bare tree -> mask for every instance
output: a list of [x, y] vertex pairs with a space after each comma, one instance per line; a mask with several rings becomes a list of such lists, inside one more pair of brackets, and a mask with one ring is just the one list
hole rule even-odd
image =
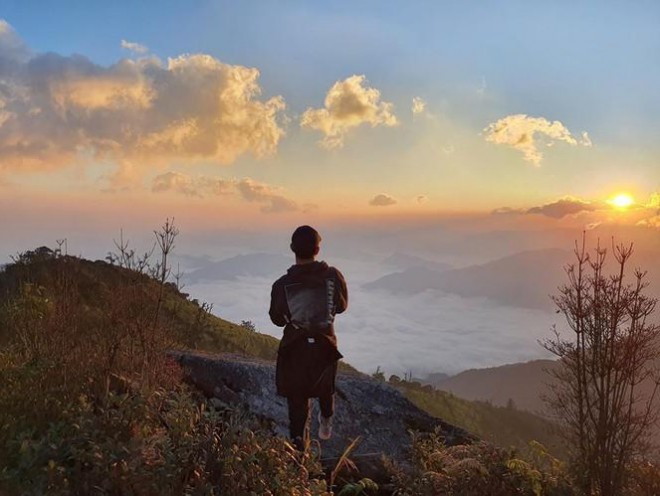
[[570, 332], [563, 337], [555, 327], [554, 337], [545, 341], [542, 345], [559, 358], [562, 366], [550, 373], [554, 378], [550, 393], [546, 399], [557, 414], [564, 427], [563, 431], [573, 451], [572, 467], [580, 490], [587, 495], [615, 496], [622, 493], [631, 463], [648, 448], [649, 429], [657, 420], [654, 400], [658, 387], [658, 369], [660, 326], [649, 322], [658, 301], [646, 295], [646, 273], [635, 268], [628, 282], [629, 261], [633, 253], [633, 246], [611, 245], [616, 265], [611, 273], [606, 272], [607, 250], [598, 245], [591, 256], [587, 251], [584, 236], [581, 245], [575, 244], [576, 262], [566, 268], [568, 281], [553, 298], [559, 313], [564, 313]]
[[[156, 247], [156, 241], [153, 245], [150, 250], [146, 251], [141, 257], [137, 255], [134, 249], [130, 248], [130, 243], [128, 239], [124, 240], [123, 229], [120, 229], [120, 241], [112, 240], [118, 252], [108, 252], [106, 259], [109, 263], [141, 273], [143, 273], [149, 269], [150, 265], [150, 259]], [[65, 244], [66, 247], [66, 239]]]

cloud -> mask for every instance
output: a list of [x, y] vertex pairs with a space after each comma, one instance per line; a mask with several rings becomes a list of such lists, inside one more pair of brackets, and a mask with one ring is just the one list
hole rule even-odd
[[413, 114], [417, 115], [425, 112], [427, 103], [420, 97], [413, 97], [411, 110]]
[[489, 125], [484, 129], [486, 141], [496, 144], [509, 146], [523, 153], [524, 159], [537, 166], [541, 163], [543, 155], [538, 148], [539, 144], [538, 134], [547, 145], [551, 146], [558, 141], [574, 145], [592, 146], [587, 132], [582, 133], [582, 140], [579, 142], [560, 121], [549, 121], [542, 117], [530, 117], [524, 114], [508, 115]]
[[[442, 371], [454, 373], [471, 368], [492, 366], [544, 357], [544, 351], [536, 341], [547, 336], [552, 324], [556, 319], [554, 314], [536, 310], [497, 305], [488, 300], [464, 298], [434, 290], [430, 290], [411, 296], [363, 289], [363, 284], [372, 280], [375, 274], [382, 274], [383, 268], [374, 261], [352, 258], [364, 247], [341, 238], [339, 242], [353, 251], [351, 259], [332, 257], [333, 261], [348, 278], [352, 301], [350, 310], [337, 317], [336, 327], [340, 348], [350, 364], [367, 373], [371, 373], [379, 366], [389, 374], [393, 373]], [[259, 330], [280, 338], [283, 330], [272, 325], [267, 314], [254, 302], [268, 302], [274, 277], [239, 277], [235, 279], [186, 285], [186, 291], [201, 301], [207, 301], [222, 310], [222, 317], [231, 321], [252, 320]], [[262, 244], [256, 248], [252, 246], [239, 248], [242, 254], [263, 250]]]
[[121, 42], [121, 47], [137, 54], [145, 54], [150, 50], [146, 46], [139, 43], [129, 41], [122, 39]]
[[232, 192], [235, 186], [236, 181], [232, 180], [202, 176], [196, 178], [180, 172], [171, 171], [154, 177], [152, 184], [152, 192], [159, 192], [172, 191], [189, 196], [203, 197], [210, 195], [217, 195], [228, 194]]
[[656, 208], [660, 209], [660, 193], [656, 192], [652, 193], [646, 205], [647, 208]]
[[477, 89], [476, 88], [476, 93], [479, 98], [484, 98], [486, 94], [487, 88], [485, 77], [482, 77], [481, 83]]
[[[247, 202], [262, 204], [261, 211], [267, 213], [276, 213], [301, 210], [295, 201], [284, 196], [280, 188], [256, 181], [250, 178], [236, 179], [228, 179], [203, 176], [195, 177], [179, 172], [171, 171], [155, 177], [152, 182], [152, 191], [157, 193], [171, 191], [191, 197], [200, 197], [235, 194]], [[307, 212], [313, 207], [307, 203], [304, 208]]]
[[524, 214], [525, 210], [524, 209], [520, 209], [508, 207], [500, 207], [493, 210], [492, 210], [491, 214], [494, 215], [517, 215]]
[[575, 215], [584, 212], [590, 212], [607, 209], [607, 205], [602, 202], [591, 202], [568, 196], [556, 201], [539, 206], [532, 207], [527, 209], [522, 208], [502, 207], [494, 209], [491, 213], [493, 215], [513, 215], [538, 214], [557, 219], [570, 215]]
[[418, 195], [415, 199], [415, 201], [419, 204], [423, 204], [427, 202], [428, 201], [428, 197], [425, 195]]
[[0, 18], [0, 72], [12, 69], [11, 65], [25, 60], [31, 55], [30, 51], [11, 26], [4, 20]]
[[566, 197], [551, 203], [531, 208], [526, 211], [527, 214], [539, 214], [558, 219], [569, 215], [573, 215], [585, 211], [594, 211], [602, 208], [602, 205], [595, 203], [581, 200], [576, 198]]
[[369, 205], [373, 206], [382, 207], [389, 206], [393, 205], [397, 203], [396, 199], [386, 194], [378, 194], [369, 201]]
[[298, 210], [297, 204], [293, 201], [279, 194], [279, 188], [275, 188], [266, 184], [257, 182], [249, 178], [244, 178], [237, 183], [236, 187], [243, 198], [247, 201], [263, 204], [262, 212], [285, 212]]
[[636, 225], [638, 226], [657, 229], [660, 229], [660, 214], [647, 218], [639, 221], [638, 221]]
[[4, 20], [0, 26], [0, 163], [0, 167], [16, 170], [61, 167], [88, 157], [118, 164], [123, 175], [130, 179], [144, 168], [178, 159], [189, 161], [202, 159], [228, 165], [245, 153], [259, 158], [274, 153], [285, 132], [280, 125], [284, 102], [280, 96], [260, 100], [259, 71], [255, 68], [226, 64], [209, 55], [200, 54], [182, 55], [163, 62], [155, 57], [127, 58], [109, 66], [101, 66], [80, 55], [66, 56], [50, 53], [33, 55], [29, 53], [8, 24]]
[[350, 130], [364, 124], [369, 124], [373, 127], [380, 126], [395, 126], [399, 122], [394, 114], [392, 103], [381, 101], [379, 90], [366, 86], [366, 79], [364, 75], [354, 75], [342, 81], [338, 81], [331, 87], [326, 96], [323, 109], [308, 108], [301, 117], [301, 127], [320, 131], [326, 136], [319, 142], [322, 147], [328, 149], [341, 148], [344, 143], [344, 138]]
[[644, 210], [645, 214], [650, 216], [638, 221], [636, 225], [643, 227], [651, 228], [660, 229], [660, 193], [654, 191], [650, 197], [646, 204], [642, 207]]
[[192, 177], [178, 172], [169, 172], [156, 176], [153, 180], [152, 187], [152, 191], [155, 192], [174, 191], [187, 196], [202, 196]]

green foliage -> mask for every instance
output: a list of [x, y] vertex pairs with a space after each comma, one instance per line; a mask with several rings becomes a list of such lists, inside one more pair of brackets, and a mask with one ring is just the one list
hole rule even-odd
[[375, 482], [368, 478], [364, 478], [356, 482], [347, 484], [342, 488], [338, 494], [338, 496], [364, 496], [372, 494], [376, 494], [380, 487]]
[[394, 466], [394, 479], [400, 496], [450, 495], [471, 496], [508, 496], [513, 494], [528, 496], [570, 496], [574, 493], [562, 475], [544, 471], [532, 463], [515, 458], [515, 454], [487, 443], [477, 443], [468, 445], [446, 446], [439, 432], [429, 435], [413, 434], [412, 447], [413, 469], [408, 471]]
[[379, 381], [385, 382], [385, 376], [383, 371], [382, 371], [380, 366], [378, 366], [374, 372], [372, 374], [372, 378], [373, 378]]
[[271, 359], [276, 355], [277, 340], [213, 317], [206, 306], [187, 300], [174, 285], [164, 281], [162, 265], [156, 276], [102, 262], [89, 262], [43, 248], [20, 255], [0, 273], [0, 490], [2, 494], [129, 494], [140, 495], [221, 494], [328, 495], [319, 461], [310, 455], [300, 457], [287, 442], [272, 435], [245, 415], [208, 409], [202, 400], [181, 384], [181, 369], [164, 352], [169, 349], [195, 346], [212, 351], [242, 352]]
[[255, 425], [251, 425], [245, 417], [235, 417], [225, 425], [225, 432], [221, 439], [223, 467], [221, 482], [222, 494], [287, 495], [297, 496], [308, 495], [330, 495], [319, 460], [309, 453], [301, 455], [286, 441], [261, 430]]
[[326, 484], [318, 461], [310, 457], [300, 460], [285, 441], [259, 429], [245, 416], [234, 413], [222, 415], [198, 402], [186, 391], [180, 388], [173, 391], [157, 390], [148, 395], [139, 394], [111, 395], [105, 406], [96, 405], [83, 395], [59, 422], [51, 422], [41, 434], [31, 429], [20, 432], [7, 444], [7, 451], [12, 454], [6, 461], [8, 468], [0, 476], [10, 494], [136, 494], [140, 495], [161, 494], [169, 495], [190, 494], [326, 495]]
[[430, 386], [423, 386], [416, 382], [406, 382], [393, 375], [388, 383], [404, 393], [415, 405], [431, 414], [468, 431], [483, 439], [503, 447], [513, 446], [526, 456], [530, 454], [529, 443], [535, 439], [547, 447], [557, 456], [562, 457], [566, 454], [556, 430], [556, 426], [550, 422], [531, 413], [510, 408], [494, 406], [486, 402], [470, 401], [459, 398], [450, 393], [436, 390]]

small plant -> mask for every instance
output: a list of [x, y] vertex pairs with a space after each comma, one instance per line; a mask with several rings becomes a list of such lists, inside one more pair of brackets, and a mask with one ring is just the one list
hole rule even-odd
[[412, 470], [405, 470], [399, 467], [393, 466], [394, 480], [397, 487], [397, 495], [422, 496], [428, 495], [495, 496], [523, 495], [530, 496], [570, 496], [574, 494], [571, 487], [553, 473], [548, 473], [533, 463], [518, 458], [515, 453], [481, 442], [467, 445], [445, 446], [441, 431], [426, 435], [412, 433]]
[[250, 320], [242, 320], [240, 324], [240, 326], [247, 330], [252, 332], [256, 332], [256, 325]]

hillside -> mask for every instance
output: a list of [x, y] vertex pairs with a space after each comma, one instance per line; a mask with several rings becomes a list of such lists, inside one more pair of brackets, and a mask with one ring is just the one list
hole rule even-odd
[[530, 362], [510, 364], [489, 368], [467, 370], [453, 376], [427, 381], [438, 389], [449, 392], [467, 400], [476, 401], [486, 401], [496, 406], [507, 406], [512, 401], [516, 408], [536, 413], [544, 413], [546, 406], [541, 398], [551, 378], [547, 372], [558, 366], [557, 362], [552, 360], [534, 360]]
[[[7, 298], [19, 291], [19, 281], [26, 279], [34, 286], [41, 287], [46, 291], [55, 284], [55, 277], [64, 267], [79, 289], [87, 313], [91, 315], [112, 307], [120, 288], [143, 287], [156, 290], [155, 282], [147, 275], [100, 261], [93, 261], [72, 257], [54, 258], [53, 253], [44, 248], [31, 253], [25, 261], [7, 266], [0, 274], [0, 294]], [[202, 304], [189, 298], [172, 284], [166, 284], [162, 319], [172, 326], [184, 347], [210, 353], [235, 353], [267, 360], [274, 360], [277, 354], [278, 340], [268, 335], [252, 331], [214, 315]], [[432, 405], [440, 396], [420, 401], [420, 394], [424, 393], [405, 386], [400, 390], [406, 395], [419, 401], [419, 406], [434, 415], [449, 414], [451, 422], [494, 442], [504, 445], [524, 446], [532, 439], [540, 440], [542, 433], [529, 431], [523, 435], [498, 434], [501, 430], [494, 419], [487, 419], [481, 404], [472, 405], [455, 397], [447, 396], [442, 397], [443, 408]], [[341, 370], [353, 373], [357, 372], [349, 364], [342, 364]], [[510, 412], [501, 412], [496, 416], [502, 419]], [[477, 394], [474, 399], [484, 400]], [[462, 412], [459, 416], [454, 412]], [[462, 396], [462, 391], [456, 394]]]
[[[101, 261], [91, 261], [75, 257], [55, 258], [52, 251], [46, 248], [39, 248], [14, 264], [8, 264], [0, 273], [0, 297], [7, 300], [20, 294], [21, 284], [28, 282], [32, 287], [41, 288], [44, 293], [51, 291], [56, 285], [58, 275], [64, 269], [78, 289], [77, 294], [85, 308], [85, 314], [91, 318], [94, 313], [113, 308], [122, 292], [125, 296], [127, 289], [140, 294], [158, 291], [156, 282], [146, 274], [124, 268]], [[220, 351], [241, 353], [266, 359], [275, 359], [277, 352], [278, 340], [268, 335], [252, 331], [214, 315], [209, 308], [195, 300], [190, 300], [186, 294], [181, 292], [172, 284], [166, 284], [164, 294], [163, 317], [175, 329], [183, 344], [192, 348], [213, 352]], [[0, 334], [0, 340], [9, 338]]]
[[430, 386], [424, 386], [417, 382], [395, 381], [389, 383], [398, 389], [417, 406], [430, 414], [473, 433], [483, 439], [503, 447], [513, 447], [525, 454], [531, 440], [538, 441], [557, 457], [564, 458], [567, 454], [555, 424], [532, 413], [518, 409], [514, 406], [496, 406], [486, 401], [471, 401], [460, 398], [448, 392], [434, 389]]
[[206, 261], [202, 261], [197, 265], [203, 265], [188, 274], [184, 275], [185, 280], [191, 284], [227, 280], [235, 280], [239, 277], [243, 276], [262, 277], [272, 277], [276, 276], [281, 272], [283, 267], [287, 267], [291, 265], [291, 258], [276, 254], [266, 253], [253, 253], [255, 254], [239, 255], [215, 262]]
[[[153, 488], [171, 487], [170, 495], [216, 485], [242, 488], [227, 490], [226, 494], [243, 494], [271, 484], [274, 477], [286, 476], [285, 487], [327, 487], [319, 475], [321, 459], [311, 458], [305, 477], [290, 466], [290, 447], [281, 436], [286, 420], [283, 400], [275, 396], [272, 375], [278, 340], [213, 316], [207, 306], [190, 299], [170, 283], [162, 283], [146, 273], [98, 261], [93, 262], [42, 248], [23, 254], [0, 271], [0, 369], [4, 379], [0, 386], [0, 462], [7, 468], [0, 475], [0, 489], [6, 482], [9, 494], [22, 494], [27, 483], [53, 494], [67, 494], [64, 488], [73, 481], [81, 494], [97, 486], [121, 495], [136, 484], [152, 484], [136, 494], [153, 494]], [[338, 388], [338, 436], [326, 447], [328, 456], [339, 455], [351, 438], [362, 436], [363, 449], [387, 454], [405, 464], [411, 444], [408, 429], [442, 436], [447, 443], [474, 440], [465, 428], [504, 447], [515, 446], [522, 452], [532, 439], [547, 443], [554, 452], [554, 440], [546, 435], [547, 423], [516, 412], [468, 402], [414, 384], [394, 384], [403, 395], [343, 364]], [[245, 466], [232, 450], [238, 445], [261, 463]], [[498, 452], [493, 474], [507, 472], [507, 451]], [[108, 478], [110, 460], [120, 460], [123, 472]], [[492, 454], [495, 446], [476, 444], [475, 457], [481, 448]], [[199, 381], [199, 370], [211, 370], [206, 380]], [[208, 402], [199, 397], [200, 392], [221, 402]], [[184, 366], [182, 370], [169, 358], [174, 354]], [[180, 381], [187, 377], [196, 389], [187, 388]], [[195, 378], [192, 365], [202, 363]], [[240, 475], [239, 480], [224, 475], [232, 472]], [[417, 477], [414, 470], [404, 477]]]

